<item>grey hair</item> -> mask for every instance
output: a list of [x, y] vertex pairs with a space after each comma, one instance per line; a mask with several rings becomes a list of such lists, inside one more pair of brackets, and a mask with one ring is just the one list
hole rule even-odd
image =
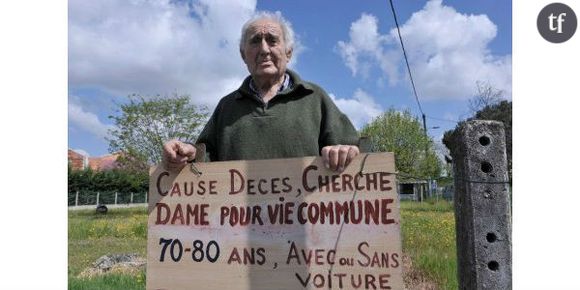
[[244, 44], [247, 40], [247, 32], [250, 26], [254, 23], [260, 20], [266, 19], [274, 21], [279, 24], [282, 30], [286, 47], [286, 51], [294, 49], [295, 38], [291, 23], [284, 18], [278, 10], [274, 13], [265, 11], [258, 12], [249, 20], [242, 26], [240, 44], [240, 49], [242, 52]]

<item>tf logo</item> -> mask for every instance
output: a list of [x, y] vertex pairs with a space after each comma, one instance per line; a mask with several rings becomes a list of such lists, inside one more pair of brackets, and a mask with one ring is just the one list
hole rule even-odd
[[552, 3], [543, 8], [540, 12], [537, 19], [537, 24], [538, 30], [541, 36], [548, 41], [554, 43], [561, 43], [570, 39], [575, 33], [577, 26], [577, 19], [573, 10], [567, 5], [560, 3]]

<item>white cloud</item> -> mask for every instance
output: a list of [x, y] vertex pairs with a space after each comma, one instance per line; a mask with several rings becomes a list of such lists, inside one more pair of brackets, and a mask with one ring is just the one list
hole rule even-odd
[[339, 98], [332, 94], [328, 94], [342, 112], [347, 115], [357, 129], [361, 129], [366, 124], [374, 118], [381, 114], [383, 111], [382, 107], [374, 101], [372, 96], [359, 88], [355, 92], [352, 98], [348, 99]]
[[[423, 9], [415, 13], [400, 27], [416, 86], [421, 99], [468, 99], [476, 92], [476, 81], [486, 81], [496, 88], [504, 91], [507, 97], [511, 99], [511, 55], [499, 56], [491, 54], [488, 46], [497, 34], [497, 26], [485, 15], [473, 15], [461, 14], [451, 7], [442, 5], [441, 0], [432, 0], [427, 3]], [[356, 75], [359, 70], [367, 71], [376, 64], [388, 78], [392, 86], [403, 77], [407, 80], [407, 73], [399, 43], [396, 28], [391, 29], [389, 34], [382, 35], [377, 32], [378, 22], [374, 16], [363, 14], [360, 19], [354, 22], [351, 26], [349, 43], [339, 42], [338, 47], [346, 66]], [[374, 38], [366, 45], [360, 41], [370, 38]]]
[[108, 130], [114, 128], [114, 126], [105, 124], [101, 122], [96, 114], [83, 110], [83, 108], [78, 105], [73, 103], [69, 103], [68, 112], [69, 124], [73, 125], [98, 137], [103, 138], [108, 135]]
[[342, 41], [338, 41], [338, 50], [346, 64], [351, 70], [354, 76], [360, 74], [365, 78], [369, 76], [369, 71], [372, 64], [378, 62], [378, 64], [389, 77], [390, 82], [394, 84], [398, 78], [396, 68], [397, 55], [383, 49], [384, 45], [390, 44], [392, 41], [388, 35], [379, 35], [377, 26], [378, 22], [377, 17], [367, 14], [363, 14], [360, 19], [352, 23], [349, 31], [350, 42], [346, 43]]
[[210, 0], [188, 1], [171, 1], [167, 0], [147, 1], [131, 0], [90, 1], [72, 0], [69, 3], [69, 82], [72, 87], [95, 87], [114, 94], [124, 96], [130, 93], [139, 93], [148, 95], [163, 94], [174, 92], [191, 94], [194, 101], [211, 105], [215, 104], [221, 97], [239, 86], [247, 72], [239, 53], [239, 39], [241, 26], [255, 12], [256, 0], [220, 1]]
[[[111, 127], [100, 122], [99, 115], [90, 112], [96, 107], [106, 111], [104, 102], [98, 98], [77, 93], [84, 89], [95, 90], [106, 96], [124, 96], [135, 93], [147, 96], [177, 94], [190, 94], [194, 103], [207, 105], [211, 108], [216, 105], [220, 98], [238, 88], [248, 72], [239, 54], [239, 42], [242, 25], [256, 12], [256, 0], [117, 0], [95, 1], [69, 0], [68, 38], [69, 62], [69, 88], [74, 90], [77, 95], [69, 97], [69, 118], [72, 130], [83, 130], [100, 137], [106, 136], [106, 129]], [[298, 56], [304, 48], [300, 43], [299, 36], [295, 35], [296, 40], [291, 66], [297, 62]]]

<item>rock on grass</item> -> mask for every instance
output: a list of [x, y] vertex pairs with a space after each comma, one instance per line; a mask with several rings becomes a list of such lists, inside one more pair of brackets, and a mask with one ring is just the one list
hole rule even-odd
[[92, 267], [87, 268], [78, 275], [79, 278], [90, 278], [105, 274], [121, 274], [136, 275], [145, 269], [146, 261], [144, 258], [138, 256], [137, 254], [132, 253], [130, 254], [117, 254], [105, 255], [99, 258], [94, 262]]

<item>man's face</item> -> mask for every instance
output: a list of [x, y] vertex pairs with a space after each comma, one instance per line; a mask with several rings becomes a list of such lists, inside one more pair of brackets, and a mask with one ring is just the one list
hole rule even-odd
[[283, 35], [283, 31], [278, 23], [267, 19], [263, 19], [255, 22], [248, 28], [246, 38], [241, 55], [250, 73], [254, 77], [276, 77], [282, 75], [286, 70], [286, 66], [291, 57], [292, 51], [290, 50], [286, 51], [286, 46]]

